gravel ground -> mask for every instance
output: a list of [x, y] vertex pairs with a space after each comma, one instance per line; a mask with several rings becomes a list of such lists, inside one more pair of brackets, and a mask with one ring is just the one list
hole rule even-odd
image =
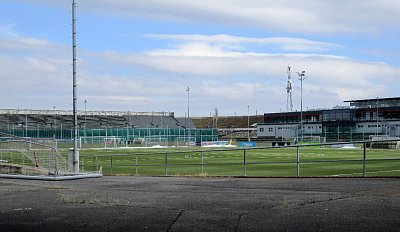
[[62, 181], [43, 181], [0, 179], [0, 231], [173, 231], [364, 231], [400, 231], [400, 179], [392, 178], [210, 178], [113, 176], [99, 178]]

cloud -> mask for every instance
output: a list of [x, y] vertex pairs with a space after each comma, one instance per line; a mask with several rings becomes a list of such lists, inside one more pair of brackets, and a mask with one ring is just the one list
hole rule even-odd
[[[339, 104], [343, 100], [381, 96], [393, 97], [397, 95], [399, 90], [397, 78], [400, 68], [383, 63], [363, 61], [344, 56], [332, 55], [328, 52], [340, 45], [316, 41], [285, 37], [256, 38], [225, 35], [182, 35], [154, 34], [147, 37], [172, 41], [167, 48], [161, 46], [138, 53], [123, 53], [112, 51], [92, 51], [81, 48], [78, 52], [78, 96], [81, 108], [84, 100], [88, 100], [89, 109], [145, 111], [172, 111], [182, 116], [186, 110], [186, 86], [191, 86], [191, 115], [204, 116], [218, 107], [221, 115], [232, 115], [236, 112], [247, 113], [247, 105], [261, 113], [282, 110], [286, 104], [286, 65], [292, 65], [293, 95], [295, 110], [299, 104], [300, 87], [295, 71], [305, 70], [308, 78], [304, 83], [304, 106], [309, 108], [328, 107]], [[55, 105], [58, 109], [70, 109], [72, 100], [71, 60], [69, 47], [49, 40], [20, 35], [9, 29], [8, 36], [0, 36], [0, 74], [1, 78], [0, 95], [2, 107], [17, 108], [31, 108], [46, 109]], [[262, 52], [250, 47], [254, 45], [277, 46], [281, 49], [277, 54], [266, 49]], [[317, 53], [323, 49], [325, 53]]]
[[15, 24], [6, 24], [0, 22], [0, 51], [4, 52], [15, 51], [35, 51], [33, 50], [39, 51], [43, 49], [47, 49], [52, 45], [46, 40], [32, 37], [22, 36], [18, 34], [15, 30]]
[[[158, 49], [140, 54], [125, 54], [109, 53], [103, 57], [119, 64], [138, 66], [146, 70], [163, 75], [191, 78], [190, 83], [197, 78], [202, 78], [195, 83], [201, 90], [202, 94], [231, 101], [248, 101], [254, 97], [255, 101], [264, 97], [268, 96], [272, 93], [281, 95], [280, 101], [276, 98], [276, 102], [285, 102], [286, 68], [289, 63], [292, 67], [293, 84], [295, 93], [300, 93], [299, 85], [295, 71], [305, 70], [308, 77], [304, 84], [304, 98], [322, 107], [339, 104], [344, 100], [380, 96], [395, 96], [397, 91], [396, 82], [396, 76], [400, 69], [383, 63], [362, 61], [343, 56], [312, 54], [305, 53], [301, 54], [281, 53], [277, 54], [256, 52], [234, 51], [220, 45], [212, 45], [205, 43], [194, 43], [190, 42], [177, 45], [170, 49]], [[325, 101], [315, 101], [315, 99], [329, 99]], [[281, 88], [280, 92], [276, 90]]]
[[239, 48], [240, 50], [242, 44], [269, 45], [276, 45], [279, 49], [289, 51], [324, 51], [339, 47], [339, 45], [333, 43], [314, 41], [300, 38], [282, 37], [258, 38], [243, 37], [226, 35], [225, 34], [213, 35], [184, 35], [162, 34], [150, 34], [145, 37], [152, 38], [170, 40], [174, 41], [183, 42], [202, 43], [213, 44], [217, 44], [227, 46], [230, 48]]
[[[296, 1], [286, 0], [222, 0], [216, 1], [212, 0], [194, 1], [168, 0], [112, 0], [87, 0], [78, 2], [78, 11], [88, 11], [103, 15], [110, 15], [127, 18], [143, 18], [153, 20], [166, 21], [202, 22], [225, 25], [232, 27], [260, 28], [269, 30], [300, 33], [318, 33], [322, 34], [343, 33], [373, 33], [387, 30], [387, 28], [399, 28], [398, 17], [400, 10], [400, 2], [391, 0], [367, 0], [357, 3], [344, 0], [330, 1], [322, 1], [300, 0]], [[61, 1], [37, 0], [19, 0], [24, 2], [59, 5], [65, 7], [65, 3]]]

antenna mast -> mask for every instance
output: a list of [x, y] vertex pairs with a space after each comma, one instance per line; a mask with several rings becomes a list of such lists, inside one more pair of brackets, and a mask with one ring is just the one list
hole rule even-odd
[[286, 87], [287, 91], [287, 101], [286, 110], [289, 112], [293, 111], [292, 95], [292, 91], [291, 76], [291, 70], [290, 72], [291, 67], [289, 66], [288, 65], [287, 75], [288, 73], [287, 89]]
[[73, 55], [73, 112], [74, 134], [74, 141], [73, 162], [73, 172], [77, 173], [78, 171], [79, 173], [79, 152], [77, 146], [78, 129], [77, 116], [77, 94], [76, 90], [77, 86], [76, 79], [76, 17], [75, 13], [76, 7], [75, 0], [73, 0], [72, 3], [72, 31], [73, 45], [72, 49]]

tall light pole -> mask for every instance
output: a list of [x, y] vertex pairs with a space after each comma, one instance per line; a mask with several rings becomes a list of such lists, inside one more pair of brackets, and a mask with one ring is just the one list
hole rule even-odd
[[75, 13], [76, 7], [75, 0], [73, 0], [72, 5], [72, 41], [73, 69], [73, 111], [74, 133], [74, 140], [73, 157], [72, 164], [73, 168], [73, 172], [77, 173], [78, 171], [79, 173], [79, 155], [78, 148], [77, 143], [78, 145], [77, 136], [78, 138], [77, 107], [77, 94], [76, 87], [77, 89], [76, 74], [76, 21], [76, 17]]
[[247, 116], [248, 122], [248, 142], [250, 142], [250, 129], [249, 114], [249, 106], [247, 106], [248, 112], [248, 116], [247, 114], [248, 118]]
[[303, 86], [302, 88], [303, 84], [302, 85], [303, 81], [304, 80], [308, 77], [305, 76], [305, 71], [300, 72], [302, 73], [298, 72], [296, 73], [299, 75], [299, 79], [301, 82], [301, 117], [300, 121], [301, 131], [301, 140], [302, 142], [304, 138], [303, 121], [303, 102], [302, 98], [303, 94], [302, 95]]
[[188, 120], [190, 116], [189, 114], [190, 110], [189, 112], [189, 96], [190, 90], [189, 85], [187, 88], [186, 86], [186, 90], [188, 93]]
[[27, 111], [28, 111], [26, 108], [25, 113], [25, 137], [29, 137], [27, 135], [28, 126], [27, 115]]
[[54, 121], [54, 139], [56, 139], [56, 115], [55, 108], [57, 107], [53, 106]]
[[85, 119], [84, 117], [85, 123], [85, 134], [86, 132], [86, 124], [87, 120], [86, 122], [87, 118], [87, 111], [86, 107], [87, 101], [85, 98], [84, 102], [85, 112]]
[[378, 124], [379, 126], [378, 119], [379, 109], [378, 100], [378, 96], [376, 99], [376, 137], [378, 137]]

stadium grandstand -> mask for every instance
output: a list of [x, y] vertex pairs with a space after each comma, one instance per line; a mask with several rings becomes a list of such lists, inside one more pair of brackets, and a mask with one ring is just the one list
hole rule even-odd
[[[101, 144], [108, 143], [126, 145], [135, 143], [160, 142], [175, 143], [176, 141], [191, 142], [191, 144], [197, 142], [218, 140], [218, 133], [214, 128], [197, 129], [190, 118], [175, 118], [173, 112], [137, 112], [105, 111], [78, 111], [78, 136], [84, 144], [96, 142]], [[73, 139], [73, 112], [66, 110], [43, 110], [21, 109], [4, 109], [0, 111], [0, 133], [4, 133], [2, 137], [5, 138], [4, 134], [9, 135], [10, 138], [14, 136], [29, 138], [51, 138], [60, 141], [64, 140], [67, 141]]]
[[[174, 129], [183, 128], [195, 128], [193, 121], [189, 118], [175, 118], [174, 113], [168, 112], [136, 112], [104, 111], [78, 111], [78, 126], [82, 129], [115, 128], [127, 127], [146, 128], [170, 128]], [[60, 128], [69, 129], [73, 128], [73, 112], [66, 110], [43, 110], [21, 109], [2, 109], [0, 112], [0, 129], [7, 130], [20, 128], [29, 129], [51, 129]]]

